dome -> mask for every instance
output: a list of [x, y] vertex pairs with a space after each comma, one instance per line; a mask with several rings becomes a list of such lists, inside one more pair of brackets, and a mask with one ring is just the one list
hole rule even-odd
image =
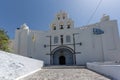
[[30, 29], [29, 28], [25, 23], [21, 26], [21, 29], [26, 30]]

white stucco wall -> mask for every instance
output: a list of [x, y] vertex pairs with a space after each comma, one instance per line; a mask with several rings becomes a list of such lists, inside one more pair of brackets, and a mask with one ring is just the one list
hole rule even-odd
[[120, 60], [119, 57], [120, 59], [120, 52], [119, 54], [120, 50], [119, 37], [117, 22], [116, 20], [112, 20], [110, 21], [102, 22], [101, 25], [105, 32], [105, 35], [102, 36], [103, 46], [104, 54], [106, 62], [107, 61]]
[[19, 55], [15, 55], [15, 54], [2, 51], [0, 51], [0, 57], [1, 55], [0, 62], [0, 80], [19, 80], [20, 78], [24, 78], [24, 77], [36, 72], [39, 70], [42, 70], [40, 69], [44, 66], [44, 62], [40, 60], [37, 60], [25, 57]]
[[120, 80], [120, 63], [110, 62], [105, 62], [103, 63], [99, 62], [96, 62], [92, 63], [87, 63], [87, 68], [88, 68], [101, 74], [103, 74], [109, 77], [113, 80]]
[[[56, 17], [53, 23], [56, 24], [56, 30], [53, 30], [51, 26], [50, 25], [51, 30], [47, 31], [41, 31], [29, 30], [28, 26], [26, 31], [26, 29], [21, 29], [16, 31], [15, 44], [15, 52], [21, 55], [30, 57], [38, 59], [45, 61], [45, 64], [50, 64], [50, 37], [47, 36], [51, 36], [52, 41], [51, 42], [52, 45], [56, 45], [58, 46], [53, 46], [51, 47], [51, 51], [60, 46], [61, 46], [60, 39], [60, 35], [63, 35], [64, 41], [63, 45], [72, 48], [74, 51], [73, 42], [73, 35], [74, 33], [78, 33], [79, 34], [75, 35], [75, 42], [78, 43], [82, 43], [82, 45], [76, 45], [75, 51], [78, 52], [80, 52], [80, 54], [76, 54], [76, 64], [79, 65], [84, 65], [88, 62], [101, 61], [115, 61], [119, 59], [120, 55], [119, 51], [120, 49], [118, 29], [117, 22], [116, 20], [106, 20], [93, 24], [78, 28], [74, 28], [74, 24], [72, 20], [70, 18], [66, 18], [64, 22], [64, 29], [59, 29], [59, 24], [63, 24], [63, 20], [56, 20]], [[93, 34], [93, 28], [97, 28], [103, 30], [104, 32], [104, 34], [98, 35]], [[71, 37], [71, 42], [69, 43], [66, 42], [66, 35], [70, 35]], [[71, 28], [69, 29], [67, 29], [65, 25], [66, 25], [67, 21], [70, 21], [71, 23]], [[54, 37], [57, 36], [59, 37], [58, 43], [56, 44], [54, 44]], [[44, 45], [47, 45], [47, 47], [44, 47]], [[67, 44], [72, 44], [70, 45], [65, 45]]]

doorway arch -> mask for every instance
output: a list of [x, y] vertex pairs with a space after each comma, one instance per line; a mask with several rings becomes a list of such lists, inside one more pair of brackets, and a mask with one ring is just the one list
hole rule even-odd
[[75, 52], [70, 48], [65, 46], [61, 46], [56, 48], [52, 51], [52, 61], [53, 65], [73, 65], [74, 63], [74, 57], [72, 56], [74, 56], [73, 52]]

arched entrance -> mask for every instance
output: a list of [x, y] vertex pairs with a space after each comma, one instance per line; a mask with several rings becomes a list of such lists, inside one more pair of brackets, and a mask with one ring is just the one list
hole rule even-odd
[[73, 57], [74, 59], [73, 55], [74, 57], [73, 50], [71, 48], [64, 46], [59, 47], [55, 48], [52, 52], [52, 61], [53, 65], [73, 65], [74, 64], [74, 60]]

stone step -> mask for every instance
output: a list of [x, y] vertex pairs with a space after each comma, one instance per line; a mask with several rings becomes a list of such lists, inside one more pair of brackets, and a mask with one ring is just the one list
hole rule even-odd
[[42, 69], [78, 69], [85, 68], [85, 66], [79, 66], [75, 65], [71, 66], [63, 65], [50, 65], [42, 67]]

